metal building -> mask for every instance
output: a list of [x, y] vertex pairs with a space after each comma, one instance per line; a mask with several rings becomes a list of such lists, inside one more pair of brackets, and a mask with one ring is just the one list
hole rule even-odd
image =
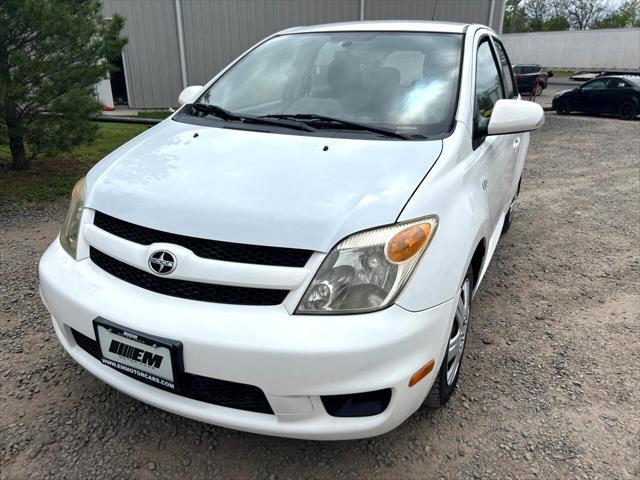
[[122, 72], [111, 77], [111, 85], [116, 103], [127, 104], [132, 108], [164, 108], [176, 105], [178, 93], [186, 86], [205, 83], [237, 56], [261, 39], [277, 31], [294, 26], [346, 21], [394, 19], [455, 21], [486, 24], [501, 33], [506, 0], [104, 0], [104, 15], [110, 18], [115, 12], [126, 18], [124, 34], [130, 39], [122, 54]]

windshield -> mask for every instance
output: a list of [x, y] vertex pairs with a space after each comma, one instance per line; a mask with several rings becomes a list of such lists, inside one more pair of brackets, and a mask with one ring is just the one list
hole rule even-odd
[[457, 95], [462, 39], [461, 34], [344, 32], [332, 33], [293, 34], [275, 37], [255, 48], [212, 85], [199, 99], [197, 103], [221, 107], [232, 113], [259, 116], [320, 115], [346, 121], [392, 129], [400, 133], [430, 136], [447, 134], [452, 127]]

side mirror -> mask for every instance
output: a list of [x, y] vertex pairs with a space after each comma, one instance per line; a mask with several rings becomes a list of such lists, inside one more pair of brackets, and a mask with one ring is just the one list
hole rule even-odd
[[542, 107], [534, 102], [521, 100], [501, 99], [496, 102], [493, 108], [487, 127], [487, 135], [494, 135], [516, 133], [535, 130], [541, 127], [545, 121], [545, 117]]
[[178, 98], [178, 102], [181, 106], [189, 103], [193, 103], [197, 99], [200, 92], [203, 86], [196, 85], [194, 86], [190, 86], [183, 89]]

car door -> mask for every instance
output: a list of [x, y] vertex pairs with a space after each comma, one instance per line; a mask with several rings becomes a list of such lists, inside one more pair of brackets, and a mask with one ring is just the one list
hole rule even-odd
[[605, 108], [602, 94], [607, 87], [607, 79], [599, 78], [589, 81], [582, 85], [577, 93], [576, 98], [573, 102], [574, 109], [586, 112], [599, 112], [606, 111]]
[[524, 68], [524, 72], [526, 75], [526, 87], [527, 85], [526, 92], [533, 92], [535, 83], [535, 80], [537, 76], [538, 68], [534, 66], [528, 66]]
[[622, 79], [614, 77], [607, 79], [607, 88], [601, 93], [601, 100], [603, 111], [607, 113], [618, 113], [618, 109], [624, 97], [625, 92], [625, 88], [628, 88], [628, 84]]
[[502, 76], [500, 72], [499, 61], [489, 36], [485, 36], [479, 42], [476, 52], [475, 77], [474, 143], [475, 154], [483, 165], [486, 176], [482, 182], [482, 188], [486, 191], [490, 212], [490, 221], [495, 228], [509, 200], [511, 182], [514, 173], [517, 143], [518, 136], [513, 134], [485, 136], [479, 136], [488, 122], [495, 103], [500, 99], [505, 98]]
[[[512, 161], [505, 166], [504, 177], [506, 193], [505, 203], [511, 202], [518, 184], [524, 167], [525, 155], [521, 155], [521, 150], [525, 142], [528, 142], [528, 134], [524, 133], [508, 135], [511, 143], [511, 149]], [[494, 48], [499, 64], [505, 98], [510, 99], [519, 99], [519, 94], [515, 84], [514, 76], [511, 70], [508, 55], [503, 45], [499, 39], [495, 37], [491, 37]]]

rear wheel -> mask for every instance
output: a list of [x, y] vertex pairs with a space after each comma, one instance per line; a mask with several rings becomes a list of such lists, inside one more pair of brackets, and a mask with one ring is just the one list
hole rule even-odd
[[618, 110], [618, 114], [621, 119], [627, 120], [631, 120], [636, 118], [638, 114], [638, 110], [635, 104], [630, 101], [626, 101], [621, 104]]
[[555, 109], [558, 114], [565, 115], [570, 113], [570, 105], [568, 101], [566, 100], [561, 99], [556, 102]]
[[540, 96], [541, 95], [543, 91], [543, 87], [542, 83], [538, 82], [536, 86], [535, 85], [535, 89], [534, 93], [536, 97]]
[[432, 408], [437, 408], [445, 404], [454, 392], [459, 376], [459, 372], [466, 343], [471, 312], [471, 298], [473, 290], [474, 278], [473, 271], [470, 267], [460, 288], [457, 299], [457, 305], [454, 320], [447, 344], [445, 355], [432, 388], [425, 400], [425, 406]]

